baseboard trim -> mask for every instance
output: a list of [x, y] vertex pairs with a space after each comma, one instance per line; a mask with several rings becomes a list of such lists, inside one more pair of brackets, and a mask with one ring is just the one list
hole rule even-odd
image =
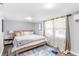
[[75, 52], [71, 51], [71, 53], [77, 56], [79, 56], [79, 54]]

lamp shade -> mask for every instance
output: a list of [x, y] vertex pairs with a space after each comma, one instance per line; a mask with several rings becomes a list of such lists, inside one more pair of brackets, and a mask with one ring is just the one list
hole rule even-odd
[[10, 34], [13, 33], [14, 33], [11, 29], [9, 32]]

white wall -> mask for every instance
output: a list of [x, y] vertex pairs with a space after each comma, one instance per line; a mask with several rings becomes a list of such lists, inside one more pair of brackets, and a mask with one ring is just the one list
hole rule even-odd
[[3, 39], [2, 28], [2, 17], [0, 15], [0, 55], [2, 55], [3, 50], [4, 46], [3, 43]]
[[8, 34], [8, 31], [13, 30], [13, 31], [24, 30], [34, 30], [34, 23], [24, 22], [26, 21], [21, 21], [9, 20], [4, 20], [4, 25], [3, 23], [4, 27], [4, 31], [5, 35]]
[[73, 14], [72, 17], [71, 15], [69, 19], [70, 27], [70, 32], [71, 44], [71, 52], [77, 55], [79, 55], [79, 22], [75, 22], [73, 18], [74, 16]]

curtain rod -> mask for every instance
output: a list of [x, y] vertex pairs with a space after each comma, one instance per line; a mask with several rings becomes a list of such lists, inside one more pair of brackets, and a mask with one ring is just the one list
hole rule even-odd
[[68, 14], [68, 15], [58, 17], [52, 18], [48, 20], [44, 20], [44, 22], [56, 19], [65, 17], [68, 16], [67, 17], [72, 15], [73, 14]]

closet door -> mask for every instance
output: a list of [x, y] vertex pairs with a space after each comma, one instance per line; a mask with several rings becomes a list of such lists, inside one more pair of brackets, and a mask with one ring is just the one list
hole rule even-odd
[[48, 44], [52, 45], [53, 46], [54, 45], [53, 32], [53, 20], [48, 20], [50, 21], [45, 21], [45, 25], [44, 23], [45, 27], [45, 35], [48, 39]]
[[54, 46], [59, 48], [61, 50], [59, 51], [64, 51], [65, 49], [66, 37], [66, 17], [62, 17], [64, 18], [54, 19], [54, 33], [55, 37], [54, 35], [55, 39], [55, 45]]

